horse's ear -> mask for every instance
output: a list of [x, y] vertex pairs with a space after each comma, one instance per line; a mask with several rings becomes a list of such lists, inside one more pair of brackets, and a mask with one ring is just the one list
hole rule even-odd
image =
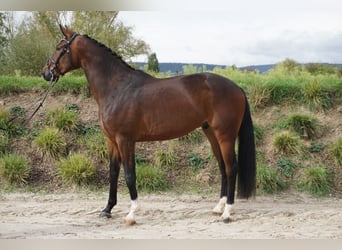
[[62, 33], [65, 37], [67, 40], [73, 33], [73, 31], [69, 29], [68, 28], [67, 26], [63, 27], [60, 23], [59, 25], [60, 29]]

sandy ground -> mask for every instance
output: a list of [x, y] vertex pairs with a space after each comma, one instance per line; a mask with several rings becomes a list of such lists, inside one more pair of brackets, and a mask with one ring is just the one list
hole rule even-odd
[[193, 195], [181, 195], [169, 194], [140, 196], [140, 210], [136, 213], [137, 224], [129, 227], [122, 222], [128, 211], [131, 204], [128, 195], [119, 194], [119, 204], [112, 210], [113, 218], [109, 219], [99, 218], [98, 215], [106, 203], [107, 199], [107, 193], [80, 193], [56, 194], [12, 193], [0, 194], [0, 239], [7, 239], [24, 238], [37, 239], [79, 238], [86, 239], [103, 238], [126, 239], [178, 239], [182, 238], [193, 239], [228, 239], [235, 238], [242, 239], [251, 238], [264, 239], [271, 238], [284, 239], [326, 239], [335, 238], [342, 239], [342, 200], [333, 198], [318, 199], [299, 194], [258, 197], [249, 201], [237, 200], [232, 222], [227, 224], [222, 223], [218, 217], [210, 212], [217, 202], [217, 197], [204, 197]]

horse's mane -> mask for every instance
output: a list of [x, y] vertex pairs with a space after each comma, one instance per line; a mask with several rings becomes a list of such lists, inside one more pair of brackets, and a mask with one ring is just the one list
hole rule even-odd
[[133, 70], [137, 70], [131, 66], [124, 61], [120, 55], [119, 55], [110, 48], [105, 45], [102, 43], [89, 36], [85, 34], [86, 35], [82, 35], [86, 38], [95, 43], [100, 47], [104, 48], [104, 50], [111, 54], [115, 59], [118, 59], [124, 64], [128, 67]]

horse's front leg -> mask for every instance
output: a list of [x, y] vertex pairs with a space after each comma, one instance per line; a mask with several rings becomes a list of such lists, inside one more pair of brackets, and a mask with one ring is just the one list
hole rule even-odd
[[108, 141], [108, 146], [110, 158], [110, 166], [109, 164], [110, 171], [110, 184], [109, 197], [107, 205], [105, 209], [101, 212], [100, 217], [104, 217], [111, 218], [111, 211], [113, 207], [117, 204], [117, 188], [119, 173], [120, 172], [121, 158], [117, 146], [109, 140]]
[[132, 225], [136, 223], [135, 217], [135, 213], [139, 207], [138, 200], [138, 198], [136, 186], [136, 182], [135, 159], [135, 143], [131, 141], [127, 140], [126, 140], [119, 142], [119, 147], [120, 153], [122, 157], [122, 163], [124, 168], [125, 174], [125, 178], [127, 186], [129, 190], [131, 201], [131, 207], [129, 212], [124, 221], [126, 225]]

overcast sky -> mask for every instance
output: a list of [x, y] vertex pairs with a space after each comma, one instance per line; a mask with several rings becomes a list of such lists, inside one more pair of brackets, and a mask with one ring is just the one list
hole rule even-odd
[[[134, 36], [142, 39], [150, 45], [151, 51], [156, 53], [159, 62], [203, 63], [244, 66], [255, 64], [263, 64], [276, 63], [286, 58], [290, 58], [302, 63], [313, 62], [342, 63], [342, 0], [326, 0], [322, 1], [310, 0], [301, 0], [272, 1], [260, 0], [256, 1], [248, 0], [231, 1], [223, 0], [208, 0], [204, 2], [192, 0], [188, 1], [175, 0], [167, 2], [161, 1], [154, 11], [121, 11], [118, 18], [127, 25], [132, 26]], [[147, 61], [147, 57], [139, 57], [134, 60]]]

